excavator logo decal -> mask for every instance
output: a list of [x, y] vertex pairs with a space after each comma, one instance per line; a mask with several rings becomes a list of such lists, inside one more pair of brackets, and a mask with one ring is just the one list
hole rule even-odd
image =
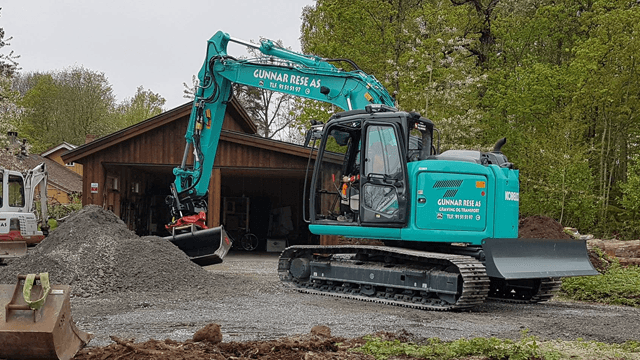
[[519, 202], [519, 192], [514, 192], [506, 191], [505, 194], [505, 200], [508, 201], [514, 201]]
[[260, 69], [256, 69], [253, 73], [254, 78], [259, 79], [263, 79], [272, 80], [283, 83], [287, 83], [295, 85], [305, 86], [309, 87], [320, 88], [321, 84], [321, 79], [316, 79], [305, 76], [291, 75], [282, 72]]

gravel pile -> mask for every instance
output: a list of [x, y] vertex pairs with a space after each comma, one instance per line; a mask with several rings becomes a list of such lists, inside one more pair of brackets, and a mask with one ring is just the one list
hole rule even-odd
[[25, 256], [11, 261], [5, 266], [0, 268], [0, 283], [7, 284], [15, 283], [17, 274], [49, 272], [52, 284], [68, 284], [73, 286], [73, 295], [87, 297], [103, 293], [134, 292], [164, 292], [187, 288], [211, 286], [214, 280], [210, 273], [190, 261], [184, 253], [171, 243], [156, 236], [139, 237], [127, 228], [124, 222], [111, 212], [94, 205], [89, 205], [72, 215], [37, 246]]

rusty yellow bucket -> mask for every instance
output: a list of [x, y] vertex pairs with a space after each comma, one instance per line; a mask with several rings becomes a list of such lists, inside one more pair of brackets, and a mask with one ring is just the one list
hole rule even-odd
[[79, 349], [88, 343], [93, 336], [80, 330], [75, 326], [71, 316], [70, 301], [70, 285], [49, 285], [48, 274], [44, 273], [39, 275], [18, 275], [18, 282], [14, 285], [0, 285], [0, 331], [0, 359], [58, 359], [65, 360], [73, 358]]

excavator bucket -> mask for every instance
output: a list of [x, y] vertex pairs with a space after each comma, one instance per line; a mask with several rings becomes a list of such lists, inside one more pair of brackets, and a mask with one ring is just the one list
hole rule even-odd
[[27, 254], [27, 245], [25, 241], [0, 241], [0, 259], [7, 258], [14, 258], [23, 256]]
[[231, 240], [224, 230], [222, 226], [219, 227], [200, 230], [191, 230], [185, 233], [170, 236], [163, 238], [170, 241], [179, 248], [194, 262], [199, 265], [204, 266], [214, 264], [221, 263], [231, 247]]
[[[18, 275], [18, 282], [14, 285], [6, 285], [0, 284], [0, 311], [0, 359], [71, 359], [93, 336], [78, 329], [72, 320], [70, 305], [70, 285], [52, 285], [48, 288], [42, 284], [34, 284], [31, 290], [31, 299], [44, 297], [44, 301], [38, 310], [33, 309], [24, 299], [23, 288], [26, 279], [26, 275]], [[39, 280], [40, 276], [35, 277]]]
[[504, 239], [490, 238], [484, 240], [482, 245], [486, 258], [485, 265], [489, 276], [510, 280], [517, 279], [550, 278], [599, 275], [592, 265], [589, 259], [585, 240], [565, 239]]

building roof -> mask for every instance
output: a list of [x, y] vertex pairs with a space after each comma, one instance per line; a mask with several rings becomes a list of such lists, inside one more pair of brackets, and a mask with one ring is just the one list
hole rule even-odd
[[61, 149], [70, 150], [74, 150], [77, 146], [71, 144], [66, 142], [62, 142], [62, 143], [47, 150], [40, 154], [40, 156], [45, 157]]
[[[192, 103], [187, 103], [151, 118], [83, 145], [63, 154], [62, 159], [66, 162], [83, 162], [79, 160], [145, 133], [190, 115]], [[301, 157], [308, 158], [310, 152], [308, 147], [286, 142], [262, 137], [258, 135], [256, 127], [236, 98], [232, 98], [226, 112], [232, 112], [233, 119], [238, 119], [244, 132], [229, 130], [221, 130], [220, 140], [249, 146]], [[342, 155], [327, 153], [325, 157], [325, 161], [342, 164]], [[314, 159], [316, 154], [312, 154]]]
[[[124, 141], [189, 115], [191, 111], [193, 103], [189, 102], [131, 126], [115, 132], [78, 147], [62, 155], [63, 161], [68, 162], [73, 162]], [[238, 120], [240, 125], [245, 132], [249, 134], [257, 134], [257, 128], [250, 118], [246, 111], [234, 96], [229, 102], [229, 106], [227, 106], [227, 112], [231, 112], [234, 118]]]
[[17, 157], [8, 153], [2, 153], [0, 156], [0, 166], [13, 170], [22, 171], [32, 169], [42, 163], [46, 163], [48, 175], [48, 184], [53, 187], [67, 193], [82, 193], [82, 176], [68, 169], [64, 166], [50, 159], [37, 154], [33, 154]]

